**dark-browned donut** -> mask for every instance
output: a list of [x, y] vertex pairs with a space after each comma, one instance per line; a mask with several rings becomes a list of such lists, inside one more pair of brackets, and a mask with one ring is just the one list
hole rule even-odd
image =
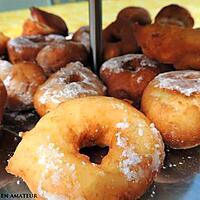
[[110, 59], [103, 64], [100, 70], [100, 76], [106, 85], [108, 90], [108, 95], [118, 98], [123, 99], [128, 99], [134, 102], [132, 103], [137, 106], [140, 101], [144, 90], [150, 81], [157, 75], [162, 72], [172, 70], [171, 66], [161, 64], [155, 61], [150, 59], [144, 55], [140, 54], [130, 54]]
[[48, 45], [41, 50], [38, 54], [36, 59], [38, 64], [42, 67], [46, 75], [50, 75], [51, 73], [55, 72], [61, 68], [67, 66], [65, 65], [71, 62], [78, 61], [79, 61], [83, 63], [86, 63], [88, 58], [88, 53], [85, 47], [81, 44], [77, 42], [67, 41], [60, 43], [53, 43]]
[[175, 4], [171, 4], [161, 9], [157, 15], [156, 15], [155, 19], [155, 23], [164, 24], [179, 25], [177, 26], [192, 28], [194, 25], [194, 20], [189, 11], [186, 9], [180, 6]]
[[127, 7], [123, 9], [118, 13], [117, 18], [117, 19], [121, 20], [120, 19], [128, 20], [132, 22], [133, 23], [140, 23], [138, 24], [143, 25], [150, 24], [151, 22], [151, 18], [149, 13], [146, 9], [139, 7]]
[[133, 53], [137, 51], [138, 49], [137, 41], [136, 41], [133, 28], [131, 22], [126, 20], [117, 20], [109, 25], [103, 32], [103, 54], [104, 60], [107, 60], [113, 57], [114, 57], [130, 53]]

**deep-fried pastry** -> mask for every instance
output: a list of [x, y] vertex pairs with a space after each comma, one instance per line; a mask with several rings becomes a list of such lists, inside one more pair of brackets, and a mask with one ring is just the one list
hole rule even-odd
[[144, 54], [151, 58], [156, 60], [162, 63], [173, 64], [176, 69], [200, 69], [200, 31], [194, 29], [188, 28], [183, 28], [178, 26], [172, 25], [167, 25], [153, 24], [151, 25], [141, 26], [137, 26], [136, 31], [136, 35], [138, 43], [141, 47]]
[[23, 26], [23, 31], [22, 35], [35, 35], [39, 34], [43, 35], [54, 34], [60, 34], [65, 36], [68, 35], [68, 29], [63, 19], [60, 17], [54, 14], [52, 14], [42, 10], [35, 7], [31, 7], [30, 10], [31, 14], [31, 18], [26, 20]]
[[180, 6], [175, 4], [171, 4], [161, 9], [157, 15], [156, 15], [155, 19], [155, 23], [163, 24], [167, 24], [176, 25], [183, 27], [187, 27], [192, 28], [194, 24], [194, 20], [189, 11], [186, 9]]
[[[85, 199], [90, 200], [135, 200], [140, 198], [148, 188], [157, 174], [162, 164], [164, 157], [164, 146], [160, 135], [156, 128], [149, 121], [143, 114], [135, 109], [130, 105], [120, 100], [109, 97], [99, 97], [85, 97], [67, 101], [60, 105], [58, 108], [44, 116], [32, 130], [25, 133], [13, 156], [9, 161], [6, 169], [8, 172], [20, 177], [26, 182], [32, 192], [37, 195], [39, 199], [44, 200], [48, 199], [61, 200], [81, 200]], [[109, 146], [108, 154], [103, 158], [100, 164], [91, 163], [89, 157], [79, 152], [81, 148], [94, 146], [92, 145], [98, 145], [102, 147]]]

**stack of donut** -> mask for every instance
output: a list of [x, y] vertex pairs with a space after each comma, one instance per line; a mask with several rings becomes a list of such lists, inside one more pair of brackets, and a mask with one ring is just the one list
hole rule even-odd
[[[68, 34], [68, 29], [65, 23], [60, 17], [36, 8], [31, 8], [31, 19], [27, 19], [24, 24], [22, 36], [10, 39], [3, 35], [0, 39], [0, 56], [8, 54], [8, 60], [0, 60], [0, 92], [2, 96], [0, 103], [0, 121], [5, 108], [10, 111], [22, 111], [34, 108], [41, 118], [37, 125], [30, 131], [25, 132], [21, 141], [14, 155], [9, 161], [7, 168], [8, 172], [23, 178], [33, 193], [37, 194], [39, 199], [77, 199], [100, 200], [104, 199], [119, 200], [130, 200], [140, 198], [145, 192], [153, 181], [162, 166], [165, 154], [163, 141], [172, 148], [185, 149], [200, 145], [200, 77], [198, 53], [186, 64], [196, 63], [194, 66], [180, 65], [181, 61], [188, 59], [175, 54], [180, 62], [178, 66], [171, 52], [176, 51], [165, 51], [166, 39], [170, 35], [172, 42], [169, 46], [173, 47], [173, 37], [177, 41], [179, 36], [173, 34], [173, 30], [178, 30], [181, 36], [190, 33], [200, 39], [198, 31], [193, 29], [194, 21], [189, 11], [177, 5], [168, 5], [157, 14], [153, 25], [149, 13], [146, 9], [138, 7], [127, 7], [119, 12], [115, 21], [103, 30], [103, 55], [104, 61], [99, 72], [99, 77], [89, 69], [90, 51], [90, 35], [88, 26], [82, 27], [75, 32], [71, 40], [65, 38]], [[82, 149], [95, 147], [108, 149], [97, 164]], [[194, 50], [200, 49], [200, 45], [197, 40]], [[183, 41], [183, 46], [192, 40]], [[156, 39], [163, 37], [164, 42]], [[176, 69], [188, 69], [179, 71]], [[163, 51], [159, 53], [161, 47]], [[149, 41], [151, 45], [147, 45]]]

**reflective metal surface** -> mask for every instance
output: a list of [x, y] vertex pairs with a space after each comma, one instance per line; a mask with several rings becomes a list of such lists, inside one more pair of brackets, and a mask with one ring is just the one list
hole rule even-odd
[[[199, 147], [188, 150], [173, 150], [166, 147], [166, 157], [165, 161], [164, 166], [154, 183], [141, 199], [142, 200], [200, 200], [200, 147]], [[7, 161], [14, 151], [17, 145], [20, 141], [20, 137], [16, 137], [10, 132], [5, 130], [1, 130], [0, 135], [0, 199], [7, 199], [5, 198], [1, 198], [1, 194], [16, 193], [21, 194], [23, 193], [30, 194], [29, 190], [25, 183], [21, 180], [5, 172], [5, 168], [7, 164]], [[22, 117], [21, 115], [21, 120], [17, 122], [18, 124], [18, 132], [25, 127], [29, 129], [38, 121], [38, 116], [33, 113], [33, 115], [28, 115], [31, 118]], [[7, 128], [13, 127], [10, 125], [16, 122], [13, 117], [13, 120], [11, 124], [7, 124]], [[19, 126], [19, 122], [23, 124], [23, 128]], [[27, 116], [27, 114], [23, 114], [23, 116]], [[20, 198], [22, 200], [24, 199]]]

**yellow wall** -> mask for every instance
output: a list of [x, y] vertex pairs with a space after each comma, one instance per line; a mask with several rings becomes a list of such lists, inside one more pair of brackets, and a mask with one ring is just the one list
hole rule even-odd
[[[103, 0], [103, 23], [104, 27], [114, 20], [118, 12], [123, 8], [127, 6], [141, 6], [147, 8], [151, 14], [153, 18], [159, 10], [164, 6], [172, 3], [176, 3], [184, 6], [190, 10], [195, 19], [195, 25], [196, 27], [200, 26], [200, 0], [142, 0]], [[78, 3], [73, 3], [56, 5], [51, 7], [46, 7], [43, 9], [59, 15], [65, 20], [68, 25], [70, 32], [73, 32], [81, 26], [88, 24], [88, 6], [87, 2], [82, 2]], [[29, 10], [19, 10], [21, 11], [4, 12], [0, 14], [0, 31], [4, 32], [8, 36], [12, 37], [20, 35], [22, 31], [22, 25], [25, 19], [29, 17]]]

